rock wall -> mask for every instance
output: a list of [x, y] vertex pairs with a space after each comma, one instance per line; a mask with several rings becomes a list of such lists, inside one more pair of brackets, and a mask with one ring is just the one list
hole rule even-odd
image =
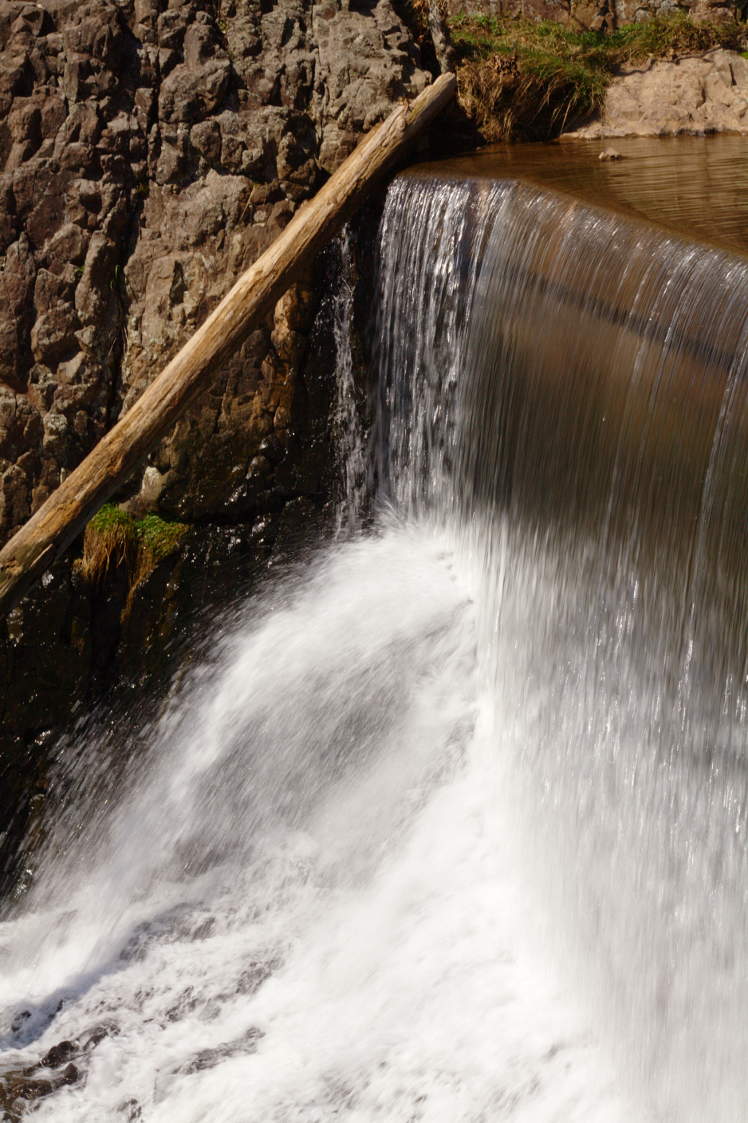
[[748, 135], [748, 61], [735, 51], [717, 49], [700, 56], [683, 58], [673, 61], [653, 61], [646, 65], [630, 69], [613, 79], [607, 91], [602, 113], [599, 119], [565, 135], [575, 139], [638, 136], [664, 136], [726, 132]]
[[[0, 320], [0, 534], [5, 536], [24, 521], [191, 333], [235, 278], [281, 230], [297, 206], [347, 154], [358, 135], [383, 116], [397, 98], [417, 93], [426, 83], [407, 32], [389, 0], [369, 0], [356, 4], [302, 0], [54, 0], [43, 7], [10, 1], [0, 12]], [[296, 336], [308, 321], [307, 299], [296, 292], [231, 362], [199, 410], [162, 445], [148, 484], [150, 496], [160, 487], [165, 508], [187, 518], [206, 517], [230, 500], [231, 513], [254, 510], [273, 483], [272, 462], [288, 446]], [[234, 473], [227, 493], [223, 477], [226, 469]]]
[[[0, 542], [23, 523], [166, 363], [242, 271], [253, 261], [366, 131], [402, 97], [413, 97], [430, 79], [393, 0], [50, 0], [42, 5], [6, 0], [0, 15]], [[45, 584], [0, 626], [0, 830], [20, 834], [34, 798], [43, 798], [45, 747], [77, 702], [87, 706], [97, 683], [110, 681], [114, 670], [155, 665], [179, 618], [193, 612], [215, 587], [254, 575], [269, 557], [285, 554], [299, 521], [317, 517], [327, 497], [330, 452], [326, 443], [330, 369], [310, 345], [325, 275], [317, 271], [296, 285], [228, 363], [192, 411], [163, 442], [124, 496], [136, 512], [153, 511], [192, 524], [188, 549], [164, 562], [124, 615], [126, 575], [115, 567], [104, 587], [88, 588], [68, 559], [45, 577]]]

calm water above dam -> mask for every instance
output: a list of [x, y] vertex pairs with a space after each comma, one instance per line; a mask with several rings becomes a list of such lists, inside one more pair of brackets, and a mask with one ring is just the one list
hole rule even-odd
[[[592, 203], [620, 209], [623, 213], [668, 225], [685, 236], [708, 241], [728, 249], [748, 254], [748, 146], [744, 137], [724, 135], [711, 137], [619, 138], [603, 141], [564, 141], [552, 145], [540, 144], [501, 146], [484, 150], [472, 157], [440, 164], [441, 168], [453, 166], [457, 175], [477, 175], [493, 178], [508, 175], [523, 176]], [[598, 154], [608, 148], [616, 149], [622, 159], [601, 161]]]
[[[67, 793], [29, 897], [0, 924], [0, 1060], [2, 1071], [59, 1085], [33, 1106], [38, 1120], [274, 1123], [743, 1123], [748, 1102], [748, 570], [748, 258], [729, 251], [725, 229], [713, 248], [661, 229], [631, 213], [666, 206], [663, 188], [633, 187], [635, 163], [593, 164], [595, 175], [629, 174], [627, 213], [602, 209], [597, 185], [572, 198], [574, 153], [552, 148], [542, 169], [515, 179], [493, 155], [402, 174], [389, 188], [378, 234], [371, 320], [371, 433], [355, 413], [352, 235], [340, 240], [341, 279], [335, 299], [341, 497], [338, 540], [223, 620], [210, 659], [183, 679], [158, 717], [136, 733], [137, 719], [68, 742], [61, 753], [59, 787]], [[109, 754], [142, 745], [116, 803], [103, 802]]]

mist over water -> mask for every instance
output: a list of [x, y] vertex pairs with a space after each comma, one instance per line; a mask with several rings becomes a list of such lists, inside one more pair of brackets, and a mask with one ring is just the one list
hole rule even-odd
[[[340, 539], [224, 621], [209, 660], [183, 680], [158, 720], [139, 732], [118, 727], [119, 752], [146, 743], [111, 799], [100, 771], [112, 738], [68, 746], [67, 797], [30, 896], [0, 927], [0, 1040], [4, 1070], [33, 1066], [55, 1043], [71, 1041], [79, 1077], [34, 1107], [39, 1120], [267, 1121], [605, 1123], [738, 1123], [748, 1101], [748, 966], [745, 575], [746, 263], [526, 185], [401, 176], [389, 190], [379, 238], [375, 319], [377, 403], [372, 448], [365, 450], [356, 418], [350, 353], [351, 291], [343, 286], [335, 303], [340, 386], [336, 410], [343, 459]], [[380, 513], [367, 533], [355, 530], [367, 456]], [[349, 241], [341, 243], [342, 281], [350, 283]]]

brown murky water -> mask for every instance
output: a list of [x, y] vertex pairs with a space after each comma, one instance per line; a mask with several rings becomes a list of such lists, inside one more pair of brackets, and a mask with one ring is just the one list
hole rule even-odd
[[[578, 198], [624, 211], [672, 227], [684, 235], [748, 254], [748, 138], [736, 136], [714, 136], [710, 137], [629, 138], [600, 141], [566, 141], [553, 144], [536, 144], [492, 147], [474, 155], [433, 165], [434, 170], [495, 179], [510, 175], [533, 180], [537, 184], [573, 194]], [[619, 152], [623, 159], [600, 161], [599, 153], [610, 146]]]

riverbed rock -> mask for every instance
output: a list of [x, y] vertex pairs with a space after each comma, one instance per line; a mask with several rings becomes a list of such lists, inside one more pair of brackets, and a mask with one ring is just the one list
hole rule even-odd
[[41, 1069], [34, 1067], [6, 1071], [0, 1074], [0, 1104], [1, 1118], [9, 1123], [20, 1123], [30, 1105], [62, 1088], [77, 1083], [80, 1075], [78, 1068], [72, 1063], [68, 1063], [61, 1071], [44, 1075], [44, 1069], [51, 1067], [43, 1061]]
[[684, 133], [699, 134], [723, 132], [748, 134], [748, 60], [732, 50], [716, 49], [699, 56], [667, 61], [656, 61], [641, 67], [629, 69], [613, 80], [608, 90], [600, 118], [566, 135], [576, 138], [606, 138], [630, 136], [670, 136]]

